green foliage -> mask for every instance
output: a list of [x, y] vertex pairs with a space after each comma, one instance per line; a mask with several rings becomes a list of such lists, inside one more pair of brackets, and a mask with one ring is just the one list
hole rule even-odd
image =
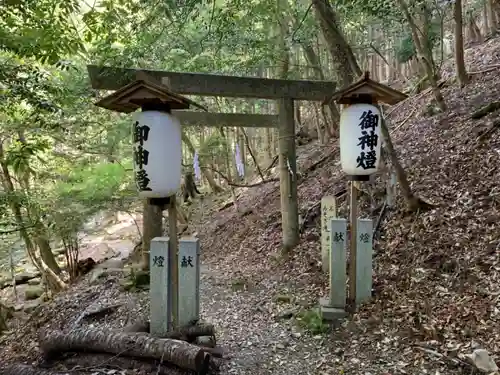
[[323, 334], [329, 331], [329, 326], [324, 323], [320, 310], [317, 307], [312, 309], [302, 311], [297, 315], [296, 319], [300, 327], [307, 330], [315, 335], [319, 334]]
[[132, 267], [129, 274], [128, 273], [127, 278], [123, 279], [121, 283], [123, 290], [133, 292], [140, 292], [138, 291], [149, 289], [150, 281], [150, 273], [147, 271], [136, 269]]
[[11, 52], [22, 58], [31, 57], [36, 58], [43, 63], [54, 64], [65, 56], [74, 55], [83, 50], [83, 45], [78, 35], [78, 31], [73, 21], [76, 14], [79, 10], [79, 1], [75, 0], [58, 1], [48, 0], [6, 0], [0, 9], [0, 49]]
[[[352, 1], [350, 0], [337, 0], [335, 3], [335, 8], [341, 13], [347, 16], [349, 20], [348, 25], [360, 27], [366, 25], [366, 18], [381, 21], [389, 25], [394, 24], [401, 23], [404, 19], [399, 7], [394, 0], [383, 0], [379, 1], [361, 0]], [[353, 13], [357, 15], [356, 17], [352, 17]]]
[[218, 132], [214, 132], [208, 137], [205, 140], [200, 146], [198, 151], [200, 158], [207, 157], [216, 157], [214, 158], [220, 157], [225, 154], [226, 146], [227, 148], [227, 143], [225, 139]]
[[416, 57], [417, 53], [416, 54], [416, 50], [411, 33], [408, 33], [401, 41], [399, 46], [396, 50], [396, 55], [398, 62], [403, 63], [407, 62]]
[[111, 200], [120, 198], [122, 194], [127, 192], [131, 182], [131, 174], [124, 169], [122, 165], [114, 163], [100, 163], [95, 165], [86, 165], [71, 171], [65, 176], [65, 181], [57, 181], [54, 186], [54, 192], [60, 200], [63, 205], [71, 201], [78, 202], [83, 206], [91, 207], [94, 210], [102, 209], [103, 205], [108, 204]]
[[[411, 33], [407, 33], [400, 43], [396, 50], [396, 55], [397, 59], [400, 63], [404, 63], [409, 61], [417, 56], [417, 54], [414, 42]], [[431, 50], [439, 43], [440, 35], [440, 25], [438, 21], [434, 21], [428, 25], [427, 34], [428, 38], [427, 43], [428, 48]]]

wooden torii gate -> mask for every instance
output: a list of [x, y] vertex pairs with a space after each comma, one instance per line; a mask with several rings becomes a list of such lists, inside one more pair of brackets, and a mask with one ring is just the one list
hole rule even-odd
[[335, 83], [328, 81], [289, 80], [193, 73], [182, 73], [154, 70], [134, 69], [89, 65], [87, 68], [93, 89], [110, 90], [117, 90], [134, 81], [140, 72], [168, 85], [174, 92], [185, 95], [193, 95], [266, 99], [278, 100], [279, 115], [270, 115], [235, 113], [216, 113], [185, 111], [174, 111], [183, 125], [197, 125], [217, 127], [225, 126], [240, 127], [278, 127], [279, 131], [278, 148], [279, 158], [283, 248], [287, 250], [291, 249], [299, 243], [299, 231], [297, 193], [294, 100], [313, 101], [324, 101], [334, 93], [336, 88]]

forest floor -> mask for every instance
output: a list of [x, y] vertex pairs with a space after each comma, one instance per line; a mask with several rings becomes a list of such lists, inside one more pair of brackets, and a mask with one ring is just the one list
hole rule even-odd
[[[281, 253], [281, 227], [279, 183], [272, 182], [246, 190], [238, 199], [238, 212], [231, 206], [220, 211], [206, 201], [204, 215], [196, 229], [202, 244], [202, 319], [216, 325], [219, 341], [228, 354], [222, 374], [373, 374], [472, 374], [475, 368], [464, 359], [477, 344], [486, 349], [496, 361], [500, 355], [500, 211], [500, 119], [498, 111], [476, 120], [470, 118], [471, 112], [500, 98], [500, 38], [466, 50], [468, 68], [472, 73], [472, 82], [461, 90], [451, 78], [442, 89], [448, 106], [446, 113], [432, 115], [431, 92], [424, 91], [387, 112], [394, 143], [416, 194], [436, 207], [432, 210], [411, 214], [405, 212], [402, 199], [398, 197], [397, 206], [386, 215], [374, 246], [374, 297], [353, 316], [324, 332], [311, 310], [327, 292], [327, 277], [321, 272], [319, 206], [320, 197], [345, 189], [346, 183], [340, 170], [338, 144], [323, 146], [315, 144], [299, 149], [300, 183], [298, 189], [302, 228], [300, 245], [285, 258]], [[43, 327], [71, 330], [82, 311], [100, 304], [120, 304], [115, 312], [104, 319], [80, 324], [119, 328], [148, 314], [148, 292], [122, 292], [119, 272], [99, 279], [91, 273], [79, 284], [36, 309], [30, 317], [11, 320], [11, 330], [1, 338], [0, 363], [16, 361], [33, 362], [38, 359], [37, 328]], [[384, 185], [379, 181], [364, 186], [360, 206], [362, 216], [375, 218], [384, 197]], [[347, 217], [345, 195], [339, 198], [341, 216]], [[444, 78], [453, 77], [452, 65], [445, 67]], [[99, 375], [101, 366], [97, 363], [90, 373]]]

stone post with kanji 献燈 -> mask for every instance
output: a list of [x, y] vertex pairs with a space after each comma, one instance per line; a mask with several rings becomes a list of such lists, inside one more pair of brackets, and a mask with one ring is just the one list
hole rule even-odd
[[[179, 326], [179, 273], [177, 219], [177, 214], [175, 194], [180, 189], [182, 166], [182, 137], [180, 121], [171, 111], [186, 109], [192, 104], [205, 109], [187, 98], [170, 91], [169, 87], [139, 71], [136, 81], [132, 82], [99, 101], [96, 105], [116, 112], [133, 113], [132, 134], [134, 174], [139, 196], [160, 211], [168, 208], [169, 224], [169, 238], [157, 237], [153, 239], [149, 251], [144, 253], [143, 264], [150, 267], [151, 301], [151, 334], [160, 336]], [[160, 227], [155, 231], [160, 237], [162, 233], [161, 223], [156, 224]]]
[[[372, 233], [369, 233], [369, 241], [365, 241], [367, 233], [363, 232], [363, 241], [358, 240], [358, 208], [357, 204], [359, 185], [362, 181], [367, 181], [380, 169], [382, 138], [381, 131], [382, 111], [380, 106], [382, 103], [393, 105], [406, 98], [405, 94], [370, 79], [369, 73], [365, 72], [361, 78], [350, 86], [332, 95], [329, 101], [335, 100], [341, 107], [340, 130], [340, 155], [342, 168], [350, 181], [349, 254], [349, 270], [348, 274], [349, 290], [347, 303], [352, 311], [355, 311], [356, 305], [367, 300], [368, 287], [371, 291], [371, 269], [369, 273], [366, 268], [371, 266], [372, 251], [364, 248], [372, 245]], [[358, 247], [360, 243], [364, 244], [362, 254], [358, 254]], [[364, 219], [363, 224], [364, 232], [370, 225]], [[362, 270], [363, 274], [361, 278], [356, 275]], [[358, 255], [364, 258], [358, 260]], [[358, 287], [360, 281], [364, 284]], [[358, 295], [358, 289], [362, 295]], [[370, 259], [363, 259], [370, 256]]]

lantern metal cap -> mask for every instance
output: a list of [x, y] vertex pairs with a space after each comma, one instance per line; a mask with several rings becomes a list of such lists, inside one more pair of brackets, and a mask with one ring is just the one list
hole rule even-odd
[[334, 100], [339, 104], [367, 103], [368, 104], [385, 103], [390, 105], [394, 105], [408, 97], [407, 95], [386, 85], [380, 83], [370, 79], [369, 72], [365, 72], [356, 82], [346, 88], [335, 93], [323, 104], [327, 104]]
[[157, 107], [163, 107], [172, 110], [188, 109], [191, 104], [206, 111], [206, 108], [183, 96], [175, 93], [168, 88], [165, 84], [157, 82], [145, 74], [138, 74], [137, 80], [125, 86], [111, 94], [103, 98], [94, 105], [113, 111], [124, 113], [131, 113], [144, 106], [149, 106], [153, 105]]

